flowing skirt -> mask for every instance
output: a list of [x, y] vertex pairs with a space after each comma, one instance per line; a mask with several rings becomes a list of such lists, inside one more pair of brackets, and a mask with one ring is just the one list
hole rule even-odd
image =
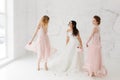
[[51, 49], [49, 39], [47, 35], [46, 36], [42, 36], [36, 39], [38, 40], [34, 41], [33, 41], [31, 45], [27, 44], [25, 47], [27, 50], [32, 51], [35, 53], [37, 53], [38, 58], [45, 60], [47, 60], [51, 55]]
[[90, 74], [95, 73], [95, 76], [100, 77], [102, 77], [106, 75], [107, 73], [106, 69], [105, 68], [102, 63], [102, 59], [101, 50], [101, 46], [97, 45], [99, 46], [97, 46], [93, 44], [91, 45], [89, 45], [88, 50], [88, 52], [84, 67], [85, 70]]
[[51, 70], [57, 72], [80, 72], [80, 71], [82, 67], [82, 61], [83, 63], [82, 58], [82, 51], [79, 47], [78, 49], [77, 46], [76, 42], [72, 41], [70, 42], [69, 42], [65, 48], [63, 49], [65, 50], [59, 51], [54, 55], [54, 56], [52, 60], [50, 61], [49, 66], [49, 70]]

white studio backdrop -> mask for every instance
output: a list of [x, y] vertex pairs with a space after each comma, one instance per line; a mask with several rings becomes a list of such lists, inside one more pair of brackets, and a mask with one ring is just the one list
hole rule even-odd
[[28, 51], [25, 50], [24, 47], [26, 43], [30, 40], [37, 25], [41, 16], [46, 15], [50, 16], [49, 31], [49, 32], [51, 43], [55, 48], [62, 49], [65, 45], [65, 40], [66, 30], [68, 26], [68, 22], [71, 20], [76, 20], [78, 25], [78, 29], [80, 30], [81, 37], [83, 41], [83, 45], [85, 45], [85, 43], [88, 38], [93, 27], [92, 24], [92, 18], [94, 15], [98, 15], [100, 16], [102, 20], [101, 27], [101, 33], [103, 49], [103, 55], [108, 58], [118, 60], [120, 61], [120, 56], [119, 52], [120, 48], [120, 31], [119, 33], [120, 27], [120, 15], [119, 17], [120, 12], [119, 7], [120, 9], [120, 1], [118, 0], [14, 0], [14, 15], [15, 13], [14, 19], [14, 23], [15, 29], [14, 27], [15, 34], [15, 51], [16, 57], [22, 56], [23, 55], [28, 54]]

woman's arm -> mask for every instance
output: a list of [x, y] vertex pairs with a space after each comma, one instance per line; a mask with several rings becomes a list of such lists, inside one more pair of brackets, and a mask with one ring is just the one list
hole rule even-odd
[[88, 46], [88, 44], [91, 40], [95, 32], [97, 32], [97, 30], [98, 29], [94, 28], [86, 44], [87, 48]]
[[77, 38], [80, 44], [80, 46], [78, 47], [83, 48], [82, 41], [80, 35], [79, 33]]
[[69, 41], [69, 37], [67, 35], [66, 44], [67, 45]]
[[70, 30], [67, 30], [66, 42], [66, 46], [68, 44], [69, 40], [68, 31]]
[[29, 43], [30, 44], [32, 44], [32, 42], [36, 36], [38, 31], [40, 28], [40, 23], [39, 23], [36, 30], [35, 31], [31, 40]]

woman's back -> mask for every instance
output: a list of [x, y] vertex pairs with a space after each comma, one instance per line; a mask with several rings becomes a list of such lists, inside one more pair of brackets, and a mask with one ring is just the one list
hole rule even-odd
[[47, 35], [47, 29], [43, 28], [45, 27], [40, 26], [40, 28], [38, 34], [39, 37], [42, 37]]
[[94, 28], [96, 29], [96, 31], [93, 36], [92, 39], [92, 43], [95, 44], [100, 44], [100, 28], [98, 27]]

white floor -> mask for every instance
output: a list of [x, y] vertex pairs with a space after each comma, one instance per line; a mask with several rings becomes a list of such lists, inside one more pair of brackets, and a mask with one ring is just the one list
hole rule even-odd
[[107, 65], [106, 65], [108, 72], [108, 76], [104, 78], [91, 78], [87, 76], [88, 75], [82, 73], [78, 74], [71, 74], [73, 73], [65, 74], [61, 74], [59, 73], [57, 74], [50, 71], [45, 71], [43, 68], [41, 71], [37, 71], [36, 66], [36, 57], [35, 55], [32, 55], [28, 56], [24, 56], [24, 57], [17, 60], [2, 68], [0, 68], [0, 80], [120, 80], [120, 65], [118, 65], [117, 61], [113, 62], [115, 61], [111, 62], [113, 61], [107, 61]]

